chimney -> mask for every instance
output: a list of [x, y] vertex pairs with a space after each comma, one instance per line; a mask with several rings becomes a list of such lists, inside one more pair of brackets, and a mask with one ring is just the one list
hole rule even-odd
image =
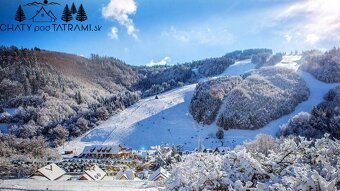
[[50, 170], [53, 171], [52, 165], [50, 165]]

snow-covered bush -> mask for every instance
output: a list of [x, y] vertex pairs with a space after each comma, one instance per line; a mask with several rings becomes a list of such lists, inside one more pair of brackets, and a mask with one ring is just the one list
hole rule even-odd
[[[204, 153], [195, 153], [188, 156], [181, 162], [176, 163], [171, 166], [171, 175], [166, 184], [167, 189], [172, 190], [241, 190], [310, 190], [336, 190], [340, 189], [340, 167], [339, 163], [340, 151], [340, 142], [337, 140], [333, 140], [327, 136], [313, 141], [309, 141], [301, 137], [295, 137], [284, 139], [271, 139], [266, 136], [259, 136], [255, 141], [247, 143], [247, 146], [240, 146], [224, 155]], [[268, 154], [263, 154], [263, 149], [259, 149], [258, 145], [269, 142], [271, 146], [265, 149]]]
[[325, 82], [330, 83], [340, 82], [340, 49], [334, 48], [332, 50], [328, 51], [321, 55], [319, 54], [315, 54], [315, 52], [312, 52], [306, 53], [303, 65], [301, 65], [301, 69], [306, 71], [312, 74], [317, 79]]

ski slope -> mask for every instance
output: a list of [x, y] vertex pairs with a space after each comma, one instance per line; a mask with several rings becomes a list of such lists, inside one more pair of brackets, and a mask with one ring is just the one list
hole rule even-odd
[[[218, 127], [214, 124], [206, 126], [197, 123], [193, 120], [188, 111], [189, 105], [195, 89], [196, 84], [186, 86], [161, 94], [157, 100], [151, 97], [142, 100], [118, 114], [113, 116], [103, 123], [83, 136], [64, 145], [63, 149], [68, 150], [75, 150], [78, 154], [85, 145], [100, 144], [123, 144], [134, 149], [147, 149], [151, 146], [163, 144], [178, 145], [182, 145], [185, 150], [192, 150], [197, 148], [198, 142], [202, 142], [203, 146], [207, 148], [214, 148], [221, 145], [221, 142], [214, 137]], [[264, 134], [275, 135], [278, 131], [281, 125], [287, 123], [290, 118], [300, 112], [310, 112], [314, 106], [322, 102], [324, 95], [332, 88], [339, 84], [327, 84], [317, 80], [309, 73], [298, 70], [300, 56], [284, 56], [283, 60], [276, 66], [290, 68], [296, 72], [305, 80], [310, 91], [310, 96], [308, 100], [299, 104], [293, 112], [269, 123], [265, 127], [255, 130], [231, 130], [225, 131], [224, 145], [232, 148], [245, 141], [254, 139], [259, 134]], [[228, 68], [222, 75], [239, 75], [253, 69], [254, 65], [248, 60], [237, 62]]]

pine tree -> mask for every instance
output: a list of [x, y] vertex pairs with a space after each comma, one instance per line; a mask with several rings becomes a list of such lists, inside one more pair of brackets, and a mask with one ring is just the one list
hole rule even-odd
[[77, 104], [79, 104], [83, 103], [83, 101], [80, 91], [78, 91], [77, 93], [76, 91], [75, 97]]
[[76, 14], [77, 12], [76, 6], [75, 5], [73, 1], [71, 8], [71, 12], [72, 14]]
[[82, 4], [81, 4], [78, 10], [77, 17], [76, 15], [76, 20], [80, 21], [81, 22], [86, 21], [87, 20], [87, 16]]
[[68, 5], [66, 5], [63, 12], [62, 17], [61, 19], [66, 22], [68, 22], [72, 20], [73, 19], [72, 16], [71, 12], [68, 7]]
[[26, 18], [23, 10], [21, 6], [20, 4], [17, 10], [15, 20], [19, 22], [21, 22], [25, 20]]
[[224, 138], [224, 131], [220, 128], [219, 128], [216, 134], [216, 137], [221, 140], [222, 139]]

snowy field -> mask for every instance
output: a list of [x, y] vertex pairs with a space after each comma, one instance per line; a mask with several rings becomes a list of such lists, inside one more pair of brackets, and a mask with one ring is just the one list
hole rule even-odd
[[97, 181], [99, 182], [93, 181], [42, 181], [30, 179], [18, 179], [14, 180], [0, 180], [0, 191], [11, 191], [34, 190], [42, 190], [40, 191], [47, 190], [52, 191], [52, 190], [75, 191], [96, 191], [100, 190], [111, 191], [120, 191], [124, 190], [135, 191], [151, 191], [158, 190], [153, 182], [141, 181], [121, 181], [123, 180], [115, 181]]
[[[152, 97], [143, 99], [134, 105], [126, 109], [122, 112], [113, 116], [96, 128], [90, 131], [83, 136], [70, 142], [65, 144], [62, 150], [74, 150], [79, 154], [85, 145], [100, 144], [123, 144], [134, 149], [147, 149], [151, 146], [162, 144], [168, 144], [183, 145], [184, 149], [191, 150], [197, 148], [198, 142], [202, 142], [205, 148], [214, 148], [221, 145], [221, 141], [217, 140], [214, 136], [218, 127], [214, 124], [208, 126], [204, 126], [196, 123], [189, 114], [188, 109], [196, 84], [178, 88], [160, 95], [158, 101]], [[232, 148], [245, 141], [254, 139], [256, 135], [261, 133], [275, 135], [278, 131], [281, 125], [285, 124], [293, 116], [302, 111], [307, 112], [311, 111], [314, 106], [322, 102], [324, 95], [332, 88], [340, 84], [327, 84], [317, 80], [313, 76], [308, 73], [298, 70], [299, 63], [301, 58], [300, 56], [284, 56], [282, 61], [276, 67], [286, 67], [294, 70], [305, 80], [310, 91], [310, 96], [308, 100], [300, 104], [296, 107], [295, 111], [289, 114], [271, 122], [263, 128], [256, 130], [231, 130], [225, 131], [224, 141], [224, 145]], [[253, 69], [254, 65], [248, 60], [237, 62], [228, 68], [222, 75], [239, 75]]]

